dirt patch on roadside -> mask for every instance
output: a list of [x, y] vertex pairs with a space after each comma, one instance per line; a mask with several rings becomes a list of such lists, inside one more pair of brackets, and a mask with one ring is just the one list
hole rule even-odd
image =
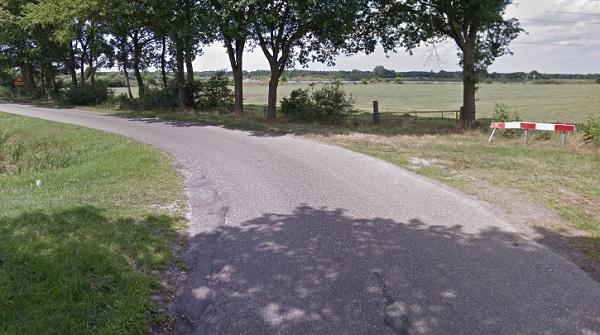
[[527, 199], [525, 195], [516, 190], [501, 188], [479, 179], [473, 179], [467, 193], [480, 202], [491, 212], [505, 219], [519, 230], [523, 239], [533, 240], [549, 248], [558, 254], [568, 259], [590, 274], [596, 281], [600, 282], [600, 262], [591, 259], [582, 252], [577, 246], [580, 241], [588, 238], [588, 234], [573, 227], [553, 210]]

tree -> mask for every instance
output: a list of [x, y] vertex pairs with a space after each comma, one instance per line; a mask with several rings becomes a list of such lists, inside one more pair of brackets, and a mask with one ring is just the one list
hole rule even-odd
[[[188, 89], [194, 78], [192, 62], [199, 51], [199, 46], [209, 43], [213, 37], [213, 31], [206, 13], [206, 3], [202, 1], [190, 0], [179, 0], [162, 2], [167, 6], [162, 12], [170, 12], [171, 23], [168, 28], [168, 35], [173, 42], [176, 68], [176, 78], [178, 85], [178, 98], [181, 109], [188, 109], [190, 105], [190, 93]], [[184, 73], [187, 71], [187, 79]]]
[[[128, 59], [131, 52], [131, 66], [134, 72], [138, 88], [139, 95], [143, 95], [145, 91], [145, 87], [142, 75], [142, 71], [148, 66], [150, 62], [148, 58], [153, 53], [148, 48], [156, 38], [150, 28], [152, 22], [161, 18], [157, 16], [154, 9], [155, 1], [151, 0], [121, 1], [122, 0], [105, 0], [106, 14], [108, 28], [112, 35], [116, 37], [119, 41], [117, 45], [121, 55], [121, 63], [127, 65], [128, 61], [124, 63], [122, 62]], [[125, 65], [124, 73], [128, 82], [128, 73]]]
[[379, 65], [374, 68], [373, 73], [376, 77], [387, 79], [396, 78], [396, 72], [393, 70], [389, 70], [387, 69], [383, 66]]
[[348, 50], [350, 38], [365, 11], [366, 5], [363, 0], [255, 0], [253, 6], [255, 14], [252, 18], [252, 33], [270, 64], [270, 75], [267, 114], [267, 120], [276, 119], [277, 92], [279, 81], [286, 68], [291, 67], [298, 63], [305, 64], [311, 61], [325, 62], [333, 65], [334, 57], [343, 50]]
[[243, 113], [244, 109], [243, 102], [243, 53], [250, 34], [249, 29], [249, 23], [252, 12], [252, 7], [247, 0], [238, 1], [234, 0], [209, 0], [210, 7], [209, 10], [213, 15], [214, 23], [217, 29], [218, 39], [222, 41], [227, 51], [232, 70], [234, 82], [234, 102], [233, 111], [234, 115], [239, 116]]
[[377, 2], [378, 10], [376, 14], [383, 46], [388, 51], [393, 50], [399, 46], [404, 47], [409, 50], [425, 41], [432, 42], [439, 42], [449, 38], [454, 40], [460, 51], [459, 56], [463, 71], [463, 109], [461, 115], [461, 124], [466, 127], [476, 121], [476, 103], [475, 96], [478, 79], [478, 73], [484, 70], [500, 56], [511, 53], [508, 46], [522, 31], [516, 18], [507, 19], [503, 17], [507, 8], [514, 0], [381, 0]]
[[32, 24], [36, 24], [46, 27], [54, 27], [51, 31], [51, 38], [56, 43], [69, 45], [72, 49], [73, 59], [75, 54], [79, 54], [79, 63], [82, 85], [86, 85], [86, 80], [90, 79], [90, 84], [94, 87], [95, 73], [98, 68], [111, 67], [113, 62], [112, 48], [106, 39], [107, 31], [105, 16], [105, 8], [101, 0], [46, 0], [41, 2], [31, 3], [26, 8], [25, 20]]

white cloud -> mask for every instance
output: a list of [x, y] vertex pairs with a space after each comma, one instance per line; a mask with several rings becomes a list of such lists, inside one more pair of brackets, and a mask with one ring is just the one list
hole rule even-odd
[[[600, 73], [600, 0], [516, 0], [506, 15], [520, 19], [523, 27], [528, 33], [521, 36], [510, 46], [515, 55], [501, 57], [490, 67], [490, 71], [507, 72], [538, 70], [542, 72], [563, 73]], [[380, 64], [400, 71], [415, 70], [458, 70], [456, 48], [452, 41], [436, 46], [436, 51], [431, 47], [422, 47], [415, 50], [413, 57], [403, 52], [386, 56], [381, 49], [370, 55], [359, 54], [348, 57], [340, 56], [335, 67], [331, 68], [321, 64], [309, 64], [310, 69], [319, 70], [336, 69], [343, 70], [360, 69], [369, 70]], [[205, 49], [205, 54], [196, 60], [195, 65], [198, 70], [208, 70], [229, 69], [229, 62], [224, 50], [220, 45], [211, 45]], [[245, 54], [245, 70], [268, 69], [268, 65], [260, 49]]]

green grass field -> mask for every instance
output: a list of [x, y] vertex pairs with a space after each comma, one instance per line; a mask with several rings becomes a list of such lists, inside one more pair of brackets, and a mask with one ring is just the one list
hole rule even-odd
[[159, 273], [175, 260], [170, 249], [184, 221], [181, 213], [163, 208], [182, 208], [182, 182], [176, 173], [169, 158], [157, 150], [121, 137], [83, 128], [1, 113], [0, 115], [0, 334], [146, 334], [151, 323], [157, 322], [157, 305], [150, 297], [162, 291]]
[[[547, 85], [528, 83], [495, 83], [489, 84], [481, 83], [477, 95], [478, 118], [489, 118], [493, 113], [495, 103], [503, 103], [520, 114], [523, 119], [530, 121], [550, 121], [578, 123], [584, 121], [590, 115], [600, 115], [600, 85], [590, 82], [579, 82], [566, 81], [559, 85]], [[401, 85], [390, 83], [376, 83], [365, 85], [359, 83], [344, 85], [345, 90], [355, 98], [356, 108], [361, 110], [372, 111], [372, 100], [378, 100], [381, 112], [397, 112], [409, 110], [458, 110], [462, 103], [462, 83], [441, 83], [407, 82]], [[245, 104], [265, 105], [267, 100], [268, 85], [264, 84], [245, 84]], [[309, 88], [309, 84], [291, 84], [281, 83], [279, 90], [279, 99], [289, 95], [292, 90], [299, 88]], [[115, 94], [126, 94], [126, 88], [116, 88]], [[132, 88], [135, 94], [136, 88]]]
[[[523, 119], [531, 121], [583, 122], [589, 115], [600, 115], [600, 85], [589, 83], [567, 83], [559, 85], [545, 85], [513, 83], [504, 84], [500, 83], [486, 84], [482, 83], [477, 93], [478, 118], [487, 118], [492, 115], [495, 103], [504, 103], [512, 110], [517, 111]], [[373, 100], [378, 100], [381, 112], [392, 112], [410, 110], [458, 110], [462, 103], [462, 85], [458, 83], [422, 83], [408, 82], [401, 85], [389, 83], [364, 84], [348, 84], [344, 85], [345, 90], [354, 96], [357, 108], [364, 110], [371, 111]], [[267, 97], [268, 87], [264, 85], [246, 85], [245, 90], [245, 98], [247, 104], [265, 104]], [[294, 88], [309, 88], [304, 84], [284, 84], [280, 86], [279, 97], [287, 96]]]

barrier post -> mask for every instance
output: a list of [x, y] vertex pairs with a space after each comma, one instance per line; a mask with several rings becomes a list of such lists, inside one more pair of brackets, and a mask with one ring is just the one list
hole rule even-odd
[[373, 122], [375, 125], [379, 125], [380, 123], [380, 116], [378, 104], [378, 101], [373, 101]]

